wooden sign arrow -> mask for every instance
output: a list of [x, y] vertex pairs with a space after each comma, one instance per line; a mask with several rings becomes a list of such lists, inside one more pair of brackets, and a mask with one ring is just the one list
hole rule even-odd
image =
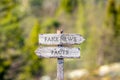
[[40, 34], [39, 37], [39, 43], [41, 44], [52, 45], [65, 44], [79, 44], [83, 42], [85, 40], [81, 35], [77, 34]]
[[79, 48], [75, 48], [61, 47], [41, 47], [43, 48], [39, 48], [35, 51], [36, 55], [37, 55], [42, 58], [79, 58], [80, 56], [80, 49]]

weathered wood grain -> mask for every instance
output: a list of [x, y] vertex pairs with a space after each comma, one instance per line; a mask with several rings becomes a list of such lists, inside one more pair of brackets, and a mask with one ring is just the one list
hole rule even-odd
[[37, 55], [42, 58], [79, 58], [80, 56], [80, 49], [79, 48], [75, 48], [61, 47], [43, 47], [39, 48], [35, 51], [36, 55]]
[[[64, 58], [58, 58], [57, 61], [57, 79], [60, 80], [64, 80]], [[62, 34], [63, 32], [63, 30], [57, 30], [57, 34]], [[63, 45], [58, 45], [58, 47], [63, 47]]]
[[77, 34], [40, 34], [39, 37], [39, 44], [53, 45], [64, 44], [80, 44], [81, 43], [85, 40], [81, 35]]
[[64, 59], [62, 58], [58, 58], [57, 65], [57, 80], [64, 80]]

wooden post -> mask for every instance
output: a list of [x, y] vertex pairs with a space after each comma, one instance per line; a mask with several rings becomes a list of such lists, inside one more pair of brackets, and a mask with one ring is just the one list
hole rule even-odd
[[64, 80], [64, 59], [62, 58], [58, 58], [57, 65], [57, 76], [58, 80]]
[[[64, 80], [64, 59], [62, 58], [58, 58], [57, 63], [57, 79], [60, 80]], [[62, 34], [64, 32], [61, 30], [57, 30], [57, 34]], [[59, 43], [58, 47], [62, 47], [61, 43], [60, 45]]]
[[57, 80], [64, 80], [64, 58], [79, 58], [80, 56], [80, 50], [81, 49], [77, 48], [63, 47], [63, 46], [68, 44], [68, 45], [72, 44], [70, 45], [75, 44], [79, 44], [83, 42], [85, 40], [81, 35], [77, 34], [61, 34], [64, 32], [61, 30], [57, 30], [57, 34], [40, 34], [39, 37], [39, 44], [52, 45], [57, 45], [57, 47], [42, 47], [38, 48], [35, 52], [36, 52], [36, 56], [37, 55], [41, 58], [57, 58]]

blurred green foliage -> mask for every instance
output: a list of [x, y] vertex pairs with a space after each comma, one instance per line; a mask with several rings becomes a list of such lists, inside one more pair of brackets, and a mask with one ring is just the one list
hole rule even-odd
[[61, 7], [63, 7], [63, 10], [68, 13], [70, 13], [74, 11], [75, 9], [76, 7], [77, 9], [78, 4], [78, 0], [61, 0]]
[[[65, 60], [65, 71], [66, 71], [78, 68], [86, 68], [92, 70], [103, 64], [107, 64], [120, 61], [120, 56], [118, 56], [120, 52], [120, 1], [118, 0], [63, 0], [50, 0], [52, 1], [46, 0], [0, 0], [0, 80], [39, 80], [42, 75], [46, 74], [46, 73], [52, 77], [56, 77], [55, 72], [56, 74], [56, 68], [55, 70], [56, 64], [56, 59], [49, 59], [51, 60], [45, 59], [40, 59], [36, 56], [34, 51], [40, 46], [42, 46], [38, 44], [38, 36], [41, 32], [41, 34], [46, 33], [55, 33], [57, 28], [61, 27], [64, 31], [66, 33], [79, 33], [83, 36], [85, 37], [86, 41], [79, 46], [79, 45], [75, 47], [81, 47], [81, 59], [73, 60]], [[94, 79], [91, 75], [90, 79]]]
[[[10, 75], [8, 76], [5, 75], [8, 74], [8, 70], [12, 67], [12, 65], [16, 64], [16, 63], [15, 59], [16, 61], [20, 56], [21, 51], [24, 44], [24, 38], [23, 40], [22, 30], [19, 26], [19, 21], [22, 20], [21, 16], [19, 16], [19, 14], [15, 11], [17, 8], [17, 6], [18, 2], [14, 0], [3, 0], [1, 1], [0, 2], [0, 14], [1, 12], [0, 17], [0, 64], [1, 62], [0, 69], [0, 78], [1, 80], [8, 79], [11, 77]], [[12, 62], [15, 61], [14, 63]], [[17, 71], [16, 69], [15, 71]]]

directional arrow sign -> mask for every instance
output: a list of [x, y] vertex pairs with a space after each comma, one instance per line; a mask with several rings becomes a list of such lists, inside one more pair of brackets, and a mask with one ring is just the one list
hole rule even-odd
[[39, 37], [39, 43], [41, 44], [52, 45], [65, 44], [79, 44], [83, 42], [85, 40], [81, 35], [77, 34], [40, 34]]
[[46, 47], [44, 48], [43, 46], [42, 48], [38, 48], [35, 52], [39, 57], [44, 58], [79, 58], [80, 56], [80, 49], [79, 48], [75, 48], [61, 47]]

